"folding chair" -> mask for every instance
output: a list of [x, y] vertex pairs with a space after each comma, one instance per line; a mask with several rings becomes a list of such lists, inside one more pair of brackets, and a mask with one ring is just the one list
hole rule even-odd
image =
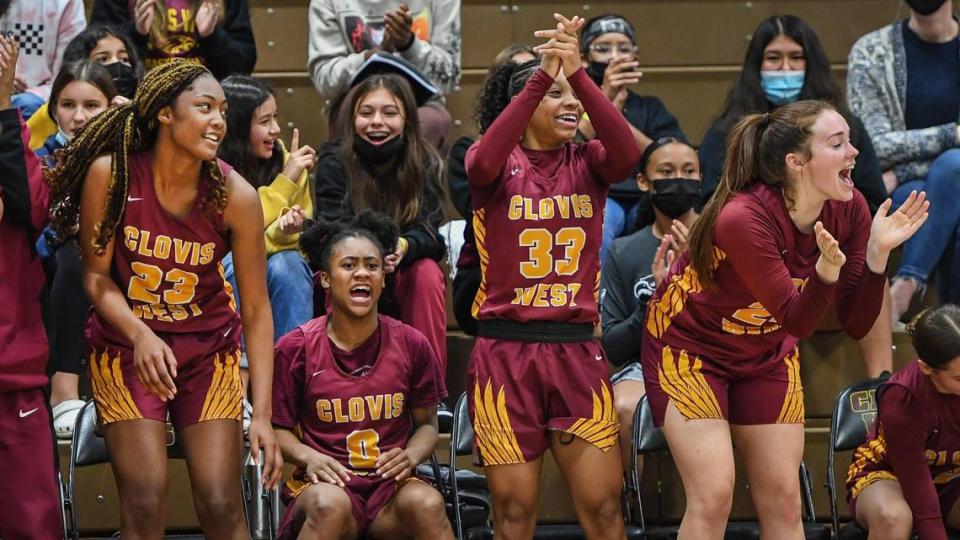
[[[63, 490], [64, 525], [69, 513], [69, 529], [65, 526], [65, 537], [79, 540], [79, 522], [76, 506], [76, 496], [77, 468], [109, 463], [109, 455], [104, 438], [96, 433], [96, 409], [92, 399], [80, 409], [75, 424], [71, 447], [68, 480]], [[251, 485], [247, 476], [243, 476], [244, 510], [254, 539], [274, 540], [279, 520], [279, 499], [278, 490], [266, 492]], [[167, 428], [171, 438], [167, 448], [168, 459], [186, 459], [182, 446], [178, 444], [172, 429], [168, 424]], [[250, 519], [252, 514], [265, 517], [266, 527], [255, 528]], [[259, 479], [262, 468], [262, 461], [260, 467], [255, 467], [252, 478]], [[244, 447], [248, 452], [248, 442]]]
[[[474, 431], [468, 415], [467, 396], [464, 392], [458, 399], [453, 414], [453, 424], [451, 436], [450, 466], [455, 524], [455, 532], [459, 540], [491, 540], [495, 536], [487, 518], [491, 505], [485, 477], [468, 470], [456, 470], [456, 456], [472, 455], [473, 447]], [[577, 540], [586, 538], [581, 527], [573, 524], [542, 524], [535, 527], [534, 538], [540, 540]], [[625, 523], [626, 537], [631, 540], [639, 540], [643, 537], [640, 529]], [[468, 512], [472, 514], [471, 520], [465, 520], [462, 515]], [[478, 523], [478, 526], [466, 527], [464, 523]], [[469, 500], [465, 503], [461, 500], [465, 498]]]
[[[637, 519], [634, 524], [638, 526], [645, 538], [675, 538], [676, 527], [659, 527], [655, 529], [648, 528], [645, 521], [640, 493], [640, 482], [638, 466], [638, 455], [669, 452], [668, 444], [661, 430], [654, 425], [653, 414], [645, 394], [640, 400], [635, 411], [632, 435], [634, 450], [631, 454], [631, 475], [632, 491], [635, 495], [634, 503], [637, 510]], [[816, 522], [812, 494], [812, 486], [809, 473], [805, 464], [802, 461], [798, 472], [801, 490], [801, 501], [804, 517], [805, 537], [810, 540], [829, 540], [832, 532], [827, 525]], [[759, 527], [757, 523], [734, 522], [728, 524], [726, 534], [728, 538], [759, 538]]]

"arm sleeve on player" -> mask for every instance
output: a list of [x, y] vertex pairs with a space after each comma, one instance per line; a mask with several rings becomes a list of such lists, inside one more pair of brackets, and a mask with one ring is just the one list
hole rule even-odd
[[601, 311], [602, 343], [609, 362], [617, 367], [639, 358], [641, 339], [644, 323], [645, 304], [641, 307], [635, 306], [630, 284], [626, 282], [618, 262], [626, 255], [619, 252], [618, 245], [614, 243], [605, 262], [601, 278]]
[[867, 204], [863, 196], [855, 191], [854, 199], [847, 204], [852, 206], [851, 231], [840, 247], [847, 259], [841, 271], [837, 289], [837, 307], [839, 319], [846, 333], [855, 339], [859, 339], [866, 335], [874, 325], [882, 305], [886, 275], [876, 273], [870, 270], [866, 263], [866, 247], [870, 232], [871, 221]]
[[733, 268], [754, 299], [760, 302], [788, 333], [798, 338], [803, 339], [812, 335], [833, 297], [836, 285], [824, 283], [814, 271], [799, 292], [783, 260], [775, 239], [782, 234], [761, 209], [740, 200], [728, 203], [721, 211], [714, 230], [714, 242], [726, 255], [726, 260]]
[[597, 139], [588, 143], [588, 148], [595, 149], [587, 154], [592, 169], [598, 171], [600, 178], [609, 183], [616, 183], [633, 174], [640, 158], [640, 151], [635, 142], [627, 120], [612, 104], [581, 67], [567, 79], [590, 118], [591, 123], [597, 134]]
[[272, 392], [272, 424], [279, 427], [292, 430], [298, 425], [300, 404], [304, 393], [305, 380], [306, 352], [305, 336], [299, 328], [281, 337], [275, 346], [275, 356]]
[[35, 232], [41, 230], [48, 220], [48, 213], [50, 197], [48, 187], [43, 180], [39, 160], [29, 148], [29, 133], [18, 109], [11, 108], [0, 111], [0, 191], [3, 197], [4, 209], [2, 218], [5, 222], [30, 231], [32, 239]]
[[497, 117], [486, 131], [482, 138], [468, 150], [466, 158], [466, 169], [470, 185], [483, 186], [490, 184], [499, 178], [511, 152], [516, 146], [540, 101], [554, 82], [553, 78], [541, 69], [537, 69], [520, 92]]
[[418, 332], [410, 332], [408, 342], [412, 362], [411, 385], [408, 409], [433, 407], [440, 403], [448, 395], [443, 374], [440, 367], [440, 361], [424, 336]]
[[883, 432], [889, 461], [913, 516], [914, 527], [921, 540], [947, 540], [937, 492], [932, 481], [925, 453], [925, 442], [928, 436], [925, 423], [919, 420], [925, 417], [924, 408], [906, 389], [898, 385], [888, 385], [880, 394], [878, 420]]

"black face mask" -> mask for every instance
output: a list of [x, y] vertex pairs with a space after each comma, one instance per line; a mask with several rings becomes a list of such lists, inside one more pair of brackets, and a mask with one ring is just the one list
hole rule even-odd
[[103, 66], [110, 75], [118, 94], [128, 99], [132, 99], [135, 93], [138, 83], [134, 69], [130, 66], [122, 62], [114, 62]]
[[589, 62], [585, 70], [588, 75], [595, 83], [598, 87], [602, 86], [605, 72], [609, 64], [601, 62]]
[[697, 180], [682, 178], [672, 178], [670, 179], [660, 179], [652, 181], [652, 187], [651, 201], [654, 207], [672, 220], [678, 218], [694, 207], [699, 198], [699, 194], [701, 182]]
[[927, 16], [933, 13], [937, 10], [944, 4], [946, 0], [905, 0], [910, 8], [919, 15]]
[[371, 163], [375, 165], [384, 165], [404, 150], [406, 145], [404, 135], [399, 135], [385, 142], [378, 145], [373, 144], [360, 136], [355, 134], [353, 143], [354, 150], [360, 157], [363, 161]]

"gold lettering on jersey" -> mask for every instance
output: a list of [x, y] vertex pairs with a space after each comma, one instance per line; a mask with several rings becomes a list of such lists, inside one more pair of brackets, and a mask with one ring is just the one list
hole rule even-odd
[[949, 470], [941, 472], [932, 479], [935, 484], [945, 484], [959, 477], [960, 477], [960, 451], [954, 451], [942, 450], [936, 451], [928, 449], [924, 452], [929, 467], [940, 466], [952, 466], [953, 468]]
[[350, 423], [363, 422], [367, 420], [377, 421], [383, 419], [398, 418], [404, 414], [404, 394], [400, 393], [381, 394], [351, 397], [345, 401], [339, 398], [329, 399], [321, 398], [316, 401], [317, 418], [322, 422], [343, 424]]
[[565, 284], [553, 284], [539, 283], [529, 287], [515, 288], [515, 297], [511, 304], [529, 307], [577, 307], [576, 297], [581, 288], [581, 284], [577, 283]]
[[168, 260], [172, 254], [175, 264], [183, 265], [188, 263], [194, 266], [210, 264], [214, 259], [216, 246], [214, 242], [201, 243], [174, 238], [166, 235], [157, 235], [153, 238], [150, 231], [141, 230], [129, 225], [124, 227], [123, 242], [125, 247], [129, 250], [145, 257], [150, 257], [163, 260]]
[[[734, 335], [765, 335], [777, 331], [782, 327], [772, 314], [759, 302], [754, 302], [747, 307], [736, 310], [731, 316], [732, 320], [725, 317], [721, 320], [722, 331]], [[806, 279], [792, 278], [793, 284], [797, 287], [798, 292], [802, 291], [806, 283]]]
[[508, 218], [513, 221], [522, 220], [535, 221], [552, 219], [558, 215], [561, 219], [580, 218], [590, 218], [594, 216], [594, 211], [591, 196], [587, 195], [573, 194], [571, 195], [559, 195], [538, 199], [516, 195], [512, 196], [509, 203]]

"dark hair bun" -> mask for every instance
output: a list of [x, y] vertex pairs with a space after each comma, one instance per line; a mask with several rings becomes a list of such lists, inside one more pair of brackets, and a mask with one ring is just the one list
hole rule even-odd
[[320, 268], [324, 266], [323, 261], [319, 260], [325, 243], [334, 236], [344, 229], [341, 225], [329, 222], [320, 218], [313, 220], [306, 220], [299, 242], [301, 251], [306, 254], [311, 267]]
[[395, 251], [397, 242], [399, 235], [399, 228], [395, 222], [389, 217], [382, 213], [376, 212], [370, 209], [365, 209], [356, 215], [351, 224], [353, 228], [365, 230], [371, 233], [376, 238], [380, 245], [386, 253], [391, 253]]

